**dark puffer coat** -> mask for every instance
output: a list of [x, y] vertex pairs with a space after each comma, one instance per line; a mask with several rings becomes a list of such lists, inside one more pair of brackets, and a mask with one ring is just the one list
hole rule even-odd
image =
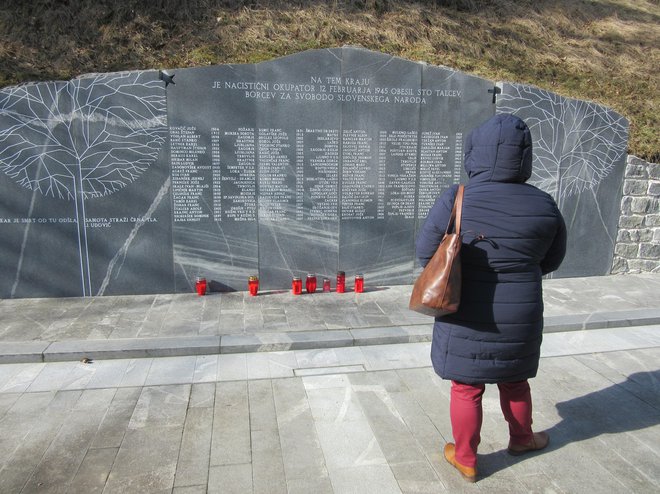
[[[530, 131], [522, 120], [512, 115], [500, 114], [473, 130], [466, 140], [465, 167], [469, 177], [464, 194], [462, 226], [463, 239], [462, 254], [463, 282], [460, 307], [458, 313], [435, 319], [431, 358], [436, 373], [443, 378], [471, 384], [524, 380], [535, 376], [538, 368], [543, 322], [542, 275], [557, 269], [565, 254], [566, 230], [563, 218], [552, 196], [525, 182], [531, 176], [532, 148]], [[417, 238], [416, 251], [420, 263], [425, 266], [436, 251], [447, 225], [458, 186], [454, 185], [437, 199]]]

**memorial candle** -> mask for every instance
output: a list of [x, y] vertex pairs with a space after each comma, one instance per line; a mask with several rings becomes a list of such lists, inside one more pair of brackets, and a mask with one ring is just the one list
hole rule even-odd
[[249, 292], [251, 296], [256, 296], [258, 292], [259, 286], [259, 278], [256, 276], [250, 276], [248, 279], [248, 286]]
[[337, 293], [344, 293], [345, 291], [345, 272], [343, 271], [338, 271], [337, 274], [337, 282], [336, 289]]
[[313, 274], [308, 274], [306, 280], [306, 289], [307, 293], [315, 293], [317, 288], [317, 279], [315, 275]]
[[294, 277], [292, 281], [292, 293], [295, 295], [300, 295], [302, 292], [302, 281], [300, 277]]
[[201, 277], [197, 277], [196, 280], [196, 291], [199, 296], [202, 296], [206, 294], [207, 288], [207, 282], [205, 278]]
[[355, 278], [355, 292], [358, 293], [363, 293], [364, 291], [364, 279], [363, 275], [356, 275]]
[[331, 290], [331, 283], [329, 278], [324, 278], [323, 281], [323, 292], [330, 292]]

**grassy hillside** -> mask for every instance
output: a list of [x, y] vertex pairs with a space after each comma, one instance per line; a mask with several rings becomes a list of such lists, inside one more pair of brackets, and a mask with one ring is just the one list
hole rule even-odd
[[0, 0], [0, 86], [35, 80], [68, 79], [82, 73], [155, 68], [175, 68], [227, 63], [257, 62], [312, 48], [357, 45], [410, 59], [447, 66], [490, 79], [533, 84], [567, 96], [595, 101], [615, 109], [631, 121], [630, 152], [648, 160], [660, 162], [660, 116], [658, 82], [660, 78], [660, 7], [657, 0], [337, 0], [333, 1], [287, 0], [125, 0]]

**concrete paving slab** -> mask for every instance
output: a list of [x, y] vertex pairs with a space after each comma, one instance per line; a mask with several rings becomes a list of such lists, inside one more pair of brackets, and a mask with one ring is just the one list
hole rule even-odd
[[69, 486], [70, 492], [83, 492], [87, 493], [102, 492], [105, 486], [106, 480], [112, 469], [118, 450], [118, 448], [107, 448], [95, 449], [89, 448], [79, 468]]
[[[68, 391], [55, 394], [49, 394], [51, 399], [41, 400], [48, 397], [37, 393], [36, 400], [28, 399], [19, 401], [15, 411], [20, 414], [18, 422], [10, 421], [14, 427], [2, 432], [4, 436], [15, 430], [18, 441], [2, 451], [5, 451], [2, 472], [2, 488], [8, 492], [20, 492], [32, 476], [51, 444], [55, 439], [63, 425], [69, 418], [82, 393], [78, 391]], [[32, 413], [19, 413], [20, 408], [26, 405], [30, 407], [41, 403], [42, 407]], [[9, 425], [6, 421], [3, 421], [3, 428]], [[35, 450], [40, 453], [35, 456]]]
[[196, 357], [196, 362], [193, 377], [193, 382], [198, 383], [205, 383], [214, 382], [217, 380], [218, 368], [218, 355], [204, 355]]
[[363, 372], [366, 370], [363, 365], [349, 365], [347, 366], [323, 367], [317, 367], [301, 369], [294, 369], [294, 375], [300, 377], [324, 375], [333, 375], [339, 373], [345, 374], [350, 373]]
[[145, 382], [145, 386], [155, 386], [163, 384], [192, 384], [196, 363], [196, 356], [182, 356], [180, 357], [167, 357], [154, 359]]
[[218, 356], [218, 362], [217, 381], [228, 381], [245, 380], [248, 378], [247, 363], [247, 354], [227, 354]]
[[541, 356], [549, 356], [572, 355], [581, 353], [580, 349], [584, 349], [583, 353], [604, 352], [638, 348], [651, 347], [656, 344], [646, 336], [650, 330], [653, 333], [660, 333], [660, 325], [643, 327], [641, 332], [635, 327], [622, 329], [612, 328], [593, 330], [583, 330], [566, 333], [552, 333], [544, 335]]
[[213, 408], [215, 397], [215, 382], [210, 383], [199, 383], [193, 384], [189, 401], [188, 408]]
[[242, 494], [253, 491], [252, 468], [252, 464], [234, 464], [230, 465], [212, 466], [209, 473], [208, 494]]
[[211, 440], [213, 425], [213, 407], [190, 407], [186, 416], [176, 469], [174, 487], [204, 485], [208, 484]]
[[419, 343], [401, 346], [399, 345], [387, 345], [369, 346], [361, 347], [366, 359], [366, 366], [367, 370], [380, 370], [394, 368], [404, 368], [425, 367], [429, 365], [431, 343]]
[[427, 461], [419, 461], [419, 462], [400, 464], [390, 464], [390, 468], [400, 488], [402, 493], [408, 493], [431, 494], [447, 492], [447, 490], [440, 480], [438, 476]]
[[364, 356], [361, 351], [360, 347], [342, 347], [338, 348], [302, 350], [295, 351], [296, 359], [300, 369], [320, 367], [344, 366], [361, 365], [364, 361]]
[[0, 395], [0, 421], [4, 418], [8, 410], [12, 408], [21, 395], [20, 393], [4, 393]]
[[[126, 375], [136, 362], [135, 360], [121, 359], [116, 360], [104, 360], [94, 361], [90, 364], [85, 364], [94, 372], [86, 387], [91, 388], [118, 387], [122, 386], [126, 379]], [[141, 379], [137, 380], [140, 384], [138, 385], [143, 385], [146, 378], [146, 372]], [[48, 364], [48, 366], [63, 365], [67, 362], [56, 362], [52, 364]], [[134, 385], [135, 381], [128, 383], [128, 385]], [[69, 364], [77, 365], [79, 364], [70, 362]]]
[[[656, 492], [660, 486], [660, 404], [653, 398], [658, 394], [660, 346], [595, 353], [588, 350], [599, 346], [598, 338], [580, 340], [573, 354], [542, 358], [539, 374], [532, 382], [536, 427], [550, 430], [552, 441], [548, 450], [517, 459], [506, 454], [507, 429], [500, 412], [496, 389], [489, 386], [484, 397], [484, 421], [479, 457], [480, 481], [470, 486], [441, 457], [441, 446], [452, 437], [448, 414], [449, 383], [437, 378], [430, 367], [406, 368], [406, 358], [391, 358], [391, 369], [319, 376], [278, 378], [126, 388], [115, 386], [97, 389], [11, 393], [0, 394], [4, 414], [0, 423], [0, 447], [6, 452], [0, 471], [2, 488], [43, 487], [51, 491], [71, 491], [80, 487], [110, 491], [226, 492], [234, 487], [262, 492], [273, 478], [272, 488], [282, 492], [428, 492], [564, 492], [599, 491], [600, 486], [614, 492]], [[0, 374], [9, 380], [31, 365], [71, 369], [79, 363], [16, 364]], [[399, 345], [402, 355], [425, 343]], [[552, 334], [574, 342], [576, 332]], [[620, 328], [619, 338], [631, 337], [630, 328]], [[326, 357], [298, 361], [321, 364]], [[168, 370], [152, 363], [151, 367], [166, 375]], [[212, 455], [227, 464], [213, 466]], [[51, 383], [59, 388], [67, 380], [56, 379]], [[610, 329], [585, 332], [611, 334]], [[242, 355], [219, 355], [236, 359]], [[296, 358], [298, 351], [285, 352]]]
[[[250, 436], [248, 387], [245, 381], [219, 382], [216, 386], [216, 404], [214, 413], [210, 465], [213, 467], [217, 466], [244, 465], [250, 463], [252, 454]], [[227, 473], [233, 475], [237, 473], [232, 469], [228, 469]], [[250, 468], [250, 486], [252, 476]]]
[[175, 486], [171, 493], [176, 494], [207, 494], [207, 483], [202, 485], [193, 486], [177, 487]]
[[[69, 485], [73, 480], [84, 458], [92, 440], [109, 404], [108, 396], [108, 390], [88, 390], [82, 394], [76, 407], [63, 424], [39, 462], [23, 489], [26, 492], [49, 492], [62, 491], [63, 486]], [[94, 400], [99, 394], [104, 400]], [[94, 403], [94, 406], [84, 406], [89, 403]]]
[[223, 336], [220, 345], [220, 353], [227, 353], [266, 352], [303, 349], [348, 346], [353, 346], [353, 339], [348, 331], [336, 330], [330, 331], [283, 332], [277, 333], [264, 333], [249, 335], [231, 335]]
[[172, 491], [176, 468], [190, 392], [190, 386], [183, 385], [143, 387], [126, 429], [115, 463], [107, 481], [104, 492], [156, 492], [165, 490]]
[[[252, 462], [253, 472], [253, 492], [265, 494], [287, 493], [286, 481], [279, 435], [275, 410], [272, 398], [272, 393], [255, 393], [250, 391], [250, 400], [257, 399], [257, 404], [254, 411], [250, 410], [251, 425]], [[266, 387], [270, 389], [270, 382], [266, 382]], [[250, 388], [254, 389], [252, 382]], [[256, 421], [255, 425], [251, 424]]]
[[[125, 369], [119, 385], [117, 386], [121, 387], [144, 386], [152, 364], [152, 360], [148, 359], [131, 359]], [[101, 386], [101, 379], [100, 372], [98, 372], [97, 381], [94, 385]], [[102, 364], [112, 362], [111, 360], [109, 361], [99, 361], [93, 363]]]
[[103, 492], [115, 493], [136, 492], [170, 492], [173, 487], [178, 450], [182, 431], [178, 429], [165, 429], [156, 427], [137, 430], [132, 429], [127, 431], [108, 478]]
[[20, 364], [5, 364], [0, 366], [0, 393], [19, 393], [24, 392], [34, 379], [41, 371], [45, 364], [41, 363], [27, 364], [18, 363]]
[[281, 379], [273, 381], [273, 397], [276, 411], [284, 469], [288, 487], [295, 490], [307, 486], [319, 487], [322, 491], [326, 490], [330, 484], [330, 480], [326, 466], [325, 459], [317, 433], [311, 409], [302, 379]]
[[293, 352], [265, 352], [261, 353], [248, 353], [246, 357], [247, 359], [247, 379], [267, 379], [289, 377], [293, 377], [293, 369], [297, 367], [297, 361]]
[[289, 494], [307, 494], [311, 493], [320, 494], [334, 494], [333, 485], [328, 477], [317, 478], [310, 475], [304, 478], [299, 478], [287, 479], [287, 489]]
[[357, 346], [370, 345], [390, 344], [407, 343], [423, 341], [431, 341], [433, 327], [432, 323], [418, 326], [408, 326], [404, 327], [400, 326], [360, 328], [349, 330], [353, 340], [353, 345]]
[[91, 449], [114, 448], [119, 449], [136, 405], [141, 393], [141, 388], [127, 388], [123, 389], [117, 389], [111, 403], [108, 407], [105, 415], [97, 430], [94, 438], [90, 446]]
[[220, 345], [220, 338], [213, 336], [197, 336], [191, 337], [110, 339], [106, 340], [81, 340], [52, 342], [43, 352], [43, 360], [49, 362], [69, 360], [77, 360], [85, 358], [96, 359], [131, 358], [136, 358], [156, 356], [160, 357], [165, 356], [196, 355], [214, 353], [219, 353]]

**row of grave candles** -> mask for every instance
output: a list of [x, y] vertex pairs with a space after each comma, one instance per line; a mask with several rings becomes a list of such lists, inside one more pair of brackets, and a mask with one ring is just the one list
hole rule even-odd
[[[308, 274], [305, 280], [305, 289], [307, 293], [316, 293], [318, 286], [317, 278], [315, 274]], [[336, 281], [336, 293], [344, 293], [346, 290], [346, 281], [345, 272], [338, 271]], [[250, 295], [257, 296], [259, 285], [259, 280], [257, 276], [250, 276], [248, 283], [248, 287]], [[301, 295], [303, 290], [302, 278], [298, 277], [293, 277], [292, 282], [292, 293], [295, 295]], [[356, 293], [362, 293], [364, 290], [364, 279], [363, 275], [356, 275], [355, 280], [354, 289]], [[322, 292], [331, 292], [331, 282], [329, 278], [324, 278], [322, 284]]]
[[[305, 280], [305, 289], [307, 293], [315, 293], [317, 290], [317, 278], [315, 274], [308, 274]], [[344, 293], [346, 290], [346, 279], [345, 272], [339, 271], [336, 278], [336, 293]], [[293, 277], [292, 282], [292, 292], [294, 295], [298, 295], [302, 294], [302, 279], [299, 277]], [[355, 276], [354, 292], [361, 293], [364, 291], [364, 279], [363, 275], [359, 274]], [[331, 292], [331, 282], [329, 278], [323, 278], [322, 292]], [[254, 293], [250, 290], [250, 295], [256, 295], [256, 290]]]
[[[315, 274], [308, 274], [305, 280], [305, 288], [307, 293], [315, 293], [317, 290], [317, 278]], [[344, 293], [346, 290], [346, 277], [344, 271], [338, 271], [336, 279], [336, 293]], [[250, 276], [248, 279], [248, 291], [251, 296], [257, 296], [259, 288], [259, 280], [258, 276]], [[201, 296], [206, 294], [207, 288], [207, 280], [201, 276], [196, 279], [196, 293]], [[298, 277], [293, 277], [292, 282], [292, 294], [297, 295], [302, 294], [302, 278]], [[361, 294], [364, 290], [364, 279], [363, 275], [359, 274], [355, 276], [354, 291]], [[323, 278], [322, 292], [331, 292], [331, 282], [329, 278]]]

